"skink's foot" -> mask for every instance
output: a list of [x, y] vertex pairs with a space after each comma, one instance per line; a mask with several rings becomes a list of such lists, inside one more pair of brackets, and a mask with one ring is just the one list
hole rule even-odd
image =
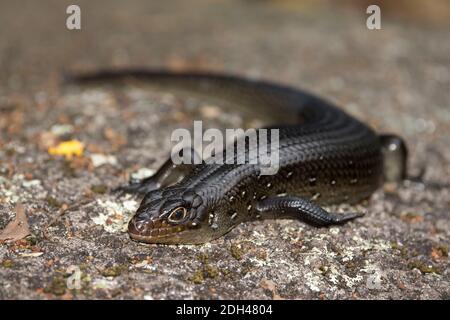
[[153, 179], [152, 178], [154, 177], [150, 177], [137, 182], [132, 182], [127, 185], [120, 186], [112, 190], [112, 193], [117, 195], [117, 197], [120, 197], [126, 194], [141, 195], [143, 196], [149, 192], [160, 188], [160, 185]]
[[[155, 173], [154, 175], [137, 182], [131, 182], [130, 184], [116, 188], [111, 192], [118, 194], [119, 197], [125, 194], [144, 195], [152, 191], [172, 185], [181, 180], [186, 175], [194, 169], [195, 165], [191, 164], [181, 164], [177, 165], [173, 164], [172, 160], [170, 157]], [[194, 149], [189, 150], [192, 158], [190, 163], [196, 163], [194, 159], [200, 159]], [[181, 155], [182, 157], [184, 150], [183, 148]]]

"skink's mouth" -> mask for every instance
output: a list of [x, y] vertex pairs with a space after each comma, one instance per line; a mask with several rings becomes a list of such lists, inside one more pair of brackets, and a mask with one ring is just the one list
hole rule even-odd
[[131, 238], [135, 240], [147, 243], [170, 243], [171, 239], [179, 241], [179, 237], [187, 228], [183, 225], [172, 225], [168, 224], [165, 220], [142, 220], [133, 218], [128, 225], [128, 232]]

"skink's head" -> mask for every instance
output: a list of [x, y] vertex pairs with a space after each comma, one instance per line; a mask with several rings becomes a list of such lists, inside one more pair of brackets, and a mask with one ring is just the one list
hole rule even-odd
[[201, 196], [193, 192], [186, 192], [185, 190], [169, 189], [164, 190], [156, 190], [146, 195], [135, 215], [129, 223], [128, 227], [128, 231], [131, 237], [135, 240], [148, 243], [175, 244], [188, 244], [203, 243], [211, 240], [208, 223], [204, 221], [204, 211], [206, 206]]

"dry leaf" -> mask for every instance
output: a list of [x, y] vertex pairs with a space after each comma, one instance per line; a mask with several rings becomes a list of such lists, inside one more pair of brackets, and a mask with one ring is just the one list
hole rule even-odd
[[4, 240], [15, 241], [22, 239], [29, 235], [30, 235], [29, 225], [27, 220], [24, 207], [20, 203], [15, 206], [16, 216], [14, 220], [7, 224], [3, 231], [0, 232], [0, 240]]

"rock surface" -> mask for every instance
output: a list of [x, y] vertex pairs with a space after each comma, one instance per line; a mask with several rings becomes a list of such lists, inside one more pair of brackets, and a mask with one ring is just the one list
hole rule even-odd
[[[450, 190], [442, 185], [450, 184], [450, 40], [447, 26], [416, 19], [396, 19], [395, 11], [382, 19], [382, 31], [369, 31], [365, 25], [365, 8], [317, 6], [310, 1], [295, 2], [255, 1], [120, 1], [100, 2], [78, 1], [82, 11], [82, 31], [70, 31], [65, 28], [66, 1], [10, 2], [0, 12], [0, 231], [14, 218], [16, 202], [24, 204], [32, 236], [12, 243], [0, 243], [0, 299], [32, 298], [199, 299], [253, 298], [258, 299], [365, 299], [377, 298], [448, 299], [450, 295], [450, 277], [448, 252], [450, 232]], [[165, 66], [175, 69], [197, 69], [223, 71], [295, 85], [329, 99], [382, 132], [394, 132], [406, 138], [410, 152], [410, 173], [417, 176], [424, 167], [427, 185], [412, 183], [378, 190], [369, 201], [353, 208], [343, 205], [333, 209], [365, 211], [364, 217], [340, 227], [317, 229], [296, 221], [264, 221], [239, 226], [223, 238], [201, 246], [170, 246], [142, 245], [130, 240], [123, 228], [140, 201], [134, 197], [116, 198], [108, 190], [126, 182], [129, 176], [147, 174], [158, 168], [170, 152], [169, 135], [174, 128], [190, 126], [199, 114], [211, 120], [210, 124], [225, 127], [244, 125], [237, 110], [220, 114], [209, 102], [175, 95], [171, 92], [149, 92], [143, 85], [80, 87], [61, 85], [60, 76], [64, 70], [96, 69], [109, 66]], [[66, 140], [77, 140], [84, 144], [83, 156], [69, 159], [47, 153], [49, 147]]]

